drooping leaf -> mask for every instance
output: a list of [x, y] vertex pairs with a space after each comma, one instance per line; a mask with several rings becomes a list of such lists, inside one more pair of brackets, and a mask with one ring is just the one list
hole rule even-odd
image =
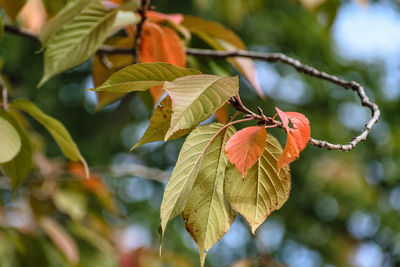
[[[220, 240], [229, 229], [235, 218], [237, 213], [232, 209], [230, 204], [226, 199], [224, 195], [224, 181], [228, 164], [228, 160], [224, 152], [224, 147], [227, 141], [236, 130], [231, 126], [222, 131], [211, 142], [208, 148], [200, 169], [185, 207], [182, 216], [187, 230], [197, 244], [200, 256], [201, 264], [203, 267], [207, 252], [214, 244]], [[208, 126], [214, 128], [216, 132], [224, 125], [215, 123]]]
[[0, 0], [0, 6], [3, 8], [7, 15], [11, 20], [12, 21], [14, 21], [18, 14], [26, 3], [26, 0]]
[[[128, 55], [115, 54], [111, 55], [102, 55], [104, 56], [96, 55], [94, 58], [92, 64], [92, 74], [94, 86], [98, 87], [104, 83], [111, 75], [122, 68], [127, 66], [133, 63], [133, 55]], [[105, 106], [119, 99], [125, 95], [125, 93], [113, 93], [104, 91], [96, 92], [97, 96], [97, 103], [96, 110], [100, 110]], [[106, 44], [114, 47], [121, 48], [128, 48], [133, 46], [133, 38], [129, 37], [116, 37], [106, 41]]]
[[178, 67], [168, 63], [141, 63], [129, 66], [115, 73], [101, 86], [93, 90], [96, 91], [121, 92], [141, 91], [146, 90], [152, 86], [161, 85], [166, 81], [172, 81], [178, 78], [190, 75], [197, 75], [202, 73], [198, 70]]
[[[229, 51], [240, 50], [247, 50], [243, 42], [234, 32], [215, 22], [204, 20], [200, 18], [192, 16], [185, 16], [182, 24], [213, 48], [217, 50]], [[254, 64], [251, 59], [241, 58], [230, 58], [229, 60], [234, 67], [246, 78], [255, 89], [258, 94], [261, 98], [266, 98], [260, 86], [258, 81]]]
[[77, 15], [71, 20], [63, 25], [60, 29], [50, 36], [46, 44], [46, 50], [44, 56], [44, 63], [45, 67], [44, 74], [38, 86], [44, 84], [49, 78], [66, 70], [79, 65], [91, 57], [108, 36], [113, 24], [118, 11], [117, 9], [109, 10], [103, 6], [101, 2], [97, 1], [90, 1], [90, 3]]
[[[234, 46], [238, 49], [245, 50], [246, 48], [242, 40], [232, 31], [218, 23], [213, 21], [209, 21], [195, 16], [185, 15], [182, 24], [186, 27], [192, 32], [200, 36], [205, 34], [209, 37], [213, 39], [218, 38], [227, 42]], [[208, 43], [210, 41], [204, 40]]]
[[7, 120], [17, 131], [21, 140], [21, 148], [16, 156], [12, 160], [5, 163], [1, 164], [2, 168], [7, 176], [10, 178], [14, 193], [18, 187], [27, 177], [32, 167], [32, 151], [31, 144], [27, 136], [25, 131], [17, 121], [8, 113], [1, 111], [1, 117]]
[[223, 77], [212, 75], [197, 75], [195, 76], [188, 76], [174, 80], [173, 82], [166, 82], [164, 85], [164, 90], [166, 90], [172, 99], [172, 108], [173, 112], [170, 127], [165, 137], [166, 141], [177, 131], [190, 128], [196, 125], [209, 116], [223, 105], [234, 95], [238, 92], [239, 86], [237, 77]]
[[21, 140], [20, 136], [18, 132], [15, 128], [7, 119], [3, 118], [3, 116], [1, 116], [5, 113], [1, 111], [0, 116], [0, 163], [4, 163], [9, 161], [11, 160], [17, 155], [21, 148]]
[[75, 242], [66, 230], [58, 223], [49, 217], [45, 216], [42, 216], [39, 221], [40, 225], [45, 232], [53, 242], [61, 251], [72, 265], [78, 264], [79, 260], [79, 254], [77, 246]]
[[[279, 108], [275, 107], [276, 110], [282, 121], [284, 127], [287, 133], [287, 139], [285, 148], [281, 156], [278, 161], [278, 171], [284, 166], [295, 160], [299, 157], [300, 152], [305, 148], [310, 138], [310, 128], [308, 119], [302, 114], [297, 112], [282, 112]], [[289, 127], [289, 120], [293, 123], [293, 128]]]
[[287, 201], [290, 191], [290, 176], [289, 167], [285, 166], [279, 173], [277, 167], [277, 162], [282, 153], [282, 148], [277, 140], [272, 135], [267, 135], [267, 143], [262, 155], [254, 166], [250, 168], [245, 179], [242, 179], [241, 173], [232, 165], [228, 168], [225, 181], [225, 193], [228, 200], [232, 205], [246, 220], [249, 224], [254, 234], [256, 230], [273, 211], [278, 209]]
[[57, 120], [45, 114], [37, 107], [31, 102], [27, 100], [20, 99], [12, 102], [13, 106], [27, 113], [43, 125], [52, 136], [57, 143], [60, 148], [65, 156], [69, 159], [73, 161], [80, 161], [84, 164], [86, 172], [86, 176], [89, 177], [89, 172], [88, 167], [85, 160], [81, 154], [77, 146], [71, 137], [64, 125]]
[[194, 183], [202, 167], [205, 156], [209, 152], [210, 145], [213, 139], [221, 127], [217, 127], [218, 124], [212, 124], [198, 127], [189, 134], [184, 143], [181, 150], [175, 167], [165, 189], [161, 207], [161, 222], [162, 236], [165, 231], [168, 221], [169, 221], [181, 213], [185, 207]]
[[[57, 15], [57, 16], [51, 19], [46, 23], [42, 26], [39, 36], [39, 38], [43, 46], [47, 46], [46, 45], [50, 37], [63, 27], [63, 25], [69, 22], [83, 10], [89, 3], [93, 2], [93, 0], [75, 0], [77, 1], [72, 1], [67, 4]], [[45, 4], [45, 7], [51, 4], [50, 3], [54, 4], [54, 0], [46, 1], [45, 2], [49, 2], [49, 4]]]
[[241, 173], [244, 179], [249, 168], [253, 166], [258, 160], [263, 152], [266, 144], [267, 133], [264, 126], [253, 126], [251, 127], [247, 127], [235, 133], [229, 140], [227, 144], [225, 149], [226, 155], [232, 164], [234, 164]]

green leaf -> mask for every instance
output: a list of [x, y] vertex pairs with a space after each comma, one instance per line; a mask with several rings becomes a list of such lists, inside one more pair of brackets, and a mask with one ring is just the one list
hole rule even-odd
[[202, 73], [195, 69], [183, 68], [167, 63], [142, 63], [140, 64], [136, 64], [126, 67], [110, 76], [110, 78], [101, 86], [93, 90], [96, 91], [119, 92], [144, 91], [153, 86], [162, 85], [166, 81], [172, 81], [178, 78], [190, 75], [198, 75]]
[[248, 170], [247, 176], [243, 179], [241, 174], [234, 165], [230, 165], [227, 172], [225, 182], [225, 193], [228, 200], [237, 211], [242, 214], [251, 227], [254, 234], [258, 226], [262, 224], [269, 214], [278, 209], [285, 203], [289, 196], [291, 182], [290, 177], [289, 166], [284, 167], [278, 174], [277, 163], [278, 159], [282, 153], [282, 148], [278, 141], [272, 136], [268, 134], [266, 148], [256, 164]]
[[[56, 15], [60, 10], [64, 10], [64, 6], [66, 6], [68, 1], [66, 0], [42, 0], [44, 6], [48, 15], [48, 16], [52, 17]], [[77, 2], [76, 0], [75, 2]]]
[[[157, 107], [155, 111], [150, 120], [150, 123], [146, 131], [143, 136], [139, 141], [139, 142], [132, 147], [131, 150], [135, 149], [137, 147], [147, 143], [158, 141], [163, 141], [167, 132], [169, 128], [171, 119], [172, 111], [171, 100], [169, 96], [166, 96]], [[180, 137], [186, 134], [190, 129], [187, 129], [176, 132], [169, 140], [172, 140]]]
[[181, 150], [176, 164], [165, 190], [161, 206], [161, 219], [162, 235], [165, 231], [168, 221], [172, 219], [181, 213], [185, 207], [194, 183], [203, 165], [202, 164], [206, 154], [210, 152], [209, 147], [216, 134], [221, 128], [221, 124], [212, 124], [198, 127], [189, 134], [184, 143]]
[[21, 148], [21, 139], [19, 134], [15, 127], [2, 115], [6, 112], [1, 112], [0, 115], [0, 163], [7, 162], [11, 160], [17, 155]]
[[[232, 126], [218, 134], [216, 138], [210, 143], [189, 197], [181, 217], [185, 223], [185, 227], [196, 243], [199, 251], [202, 266], [204, 265], [204, 261], [208, 250], [217, 242], [222, 238], [229, 229], [237, 214], [231, 207], [224, 195], [224, 181], [228, 164], [228, 160], [224, 152], [224, 147], [228, 139], [232, 136], [235, 130]], [[217, 132], [222, 126], [222, 124], [214, 124], [207, 126]]]
[[[75, 0], [77, 1], [72, 1], [65, 6], [57, 15], [42, 26], [39, 36], [40, 41], [41, 41], [43, 46], [47, 46], [46, 45], [50, 37], [63, 27], [67, 23], [80, 13], [89, 3], [93, 2], [93, 0]], [[46, 9], [49, 6], [53, 5], [58, 1], [50, 0], [46, 0], [44, 1]]]
[[26, 2], [26, 0], [0, 0], [0, 5], [4, 10], [8, 16], [11, 20], [12, 21], [14, 21]]
[[49, 78], [66, 70], [79, 65], [87, 60], [95, 53], [98, 48], [106, 39], [114, 23], [115, 18], [117, 14], [118, 9], [109, 10], [98, 1], [90, 1], [90, 3], [76, 16], [70, 21], [63, 25], [60, 29], [50, 36], [46, 44], [46, 50], [44, 56], [44, 63], [45, 67], [44, 74], [38, 86], [43, 85]]
[[13, 106], [27, 113], [43, 125], [52, 136], [59, 146], [65, 156], [69, 159], [73, 161], [81, 161], [84, 165], [87, 177], [89, 176], [89, 172], [88, 167], [85, 160], [81, 154], [77, 146], [71, 137], [64, 125], [57, 120], [45, 114], [31, 102], [27, 100], [20, 99], [12, 102]]
[[167, 140], [175, 133], [180, 130], [190, 128], [196, 125], [209, 116], [228, 101], [230, 97], [234, 96], [239, 91], [238, 78], [236, 77], [223, 77], [212, 75], [198, 75], [194, 76], [188, 76], [174, 80], [173, 82], [165, 82], [164, 87], [172, 99], [172, 108], [173, 112], [170, 127], [164, 139]]
[[12, 124], [17, 131], [21, 139], [21, 148], [16, 156], [12, 160], [5, 163], [1, 164], [2, 168], [7, 176], [10, 178], [13, 188], [13, 193], [17, 189], [20, 184], [26, 179], [32, 167], [32, 151], [31, 144], [27, 136], [25, 131], [16, 120], [9, 114], [3, 111], [1, 113], [1, 117], [5, 119]]

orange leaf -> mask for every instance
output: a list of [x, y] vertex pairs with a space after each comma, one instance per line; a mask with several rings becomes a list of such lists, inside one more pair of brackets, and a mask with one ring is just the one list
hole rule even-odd
[[[186, 52], [183, 44], [177, 33], [169, 27], [164, 27], [151, 22], [144, 23], [140, 53], [140, 59], [142, 63], [161, 62], [167, 62], [178, 66], [185, 67], [186, 63]], [[160, 86], [150, 88], [150, 91], [154, 100], [156, 104], [163, 93]]]
[[249, 168], [253, 166], [257, 161], [260, 157], [265, 148], [267, 135], [266, 132], [265, 127], [253, 126], [242, 129], [235, 133], [229, 140], [226, 145], [225, 151], [227, 156], [231, 163], [235, 165], [236, 167], [241, 173], [244, 179]]
[[169, 20], [170, 21], [174, 22], [176, 24], [181, 24], [184, 18], [182, 14], [167, 14], [161, 13], [154, 11], [147, 11], [146, 13], [146, 17], [150, 19], [152, 21], [156, 23], [158, 23]]
[[[300, 153], [306, 146], [309, 140], [310, 136], [310, 128], [308, 119], [302, 114], [297, 112], [282, 112], [279, 108], [275, 107], [276, 110], [282, 121], [284, 127], [287, 133], [287, 140], [285, 148], [283, 152], [278, 161], [278, 171], [283, 167], [298, 158]], [[289, 128], [289, 121], [293, 123], [293, 128]]]
[[160, 26], [154, 23], [146, 22], [143, 28], [143, 32], [140, 52], [140, 56], [141, 62], [145, 63], [154, 62], [167, 62], [179, 66], [184, 67], [186, 63], [186, 55], [185, 51], [184, 46], [177, 33], [173, 30], [171, 28]]
[[218, 122], [225, 124], [227, 123], [228, 119], [228, 111], [227, 104], [224, 104], [222, 107], [215, 111], [215, 116]]

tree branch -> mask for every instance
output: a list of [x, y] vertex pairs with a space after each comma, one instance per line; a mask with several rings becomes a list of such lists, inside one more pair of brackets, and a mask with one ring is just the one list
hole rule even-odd
[[[378, 121], [380, 114], [379, 107], [368, 98], [364, 89], [359, 83], [352, 81], [346, 81], [337, 77], [318, 70], [295, 59], [280, 53], [265, 53], [239, 50], [235, 51], [219, 51], [202, 49], [186, 48], [186, 54], [194, 56], [217, 58], [223, 59], [233, 57], [241, 57], [270, 62], [279, 62], [295, 68], [298, 72], [303, 73], [309, 76], [324, 80], [337, 85], [345, 89], [349, 89], [356, 92], [361, 101], [361, 105], [371, 110], [371, 118], [366, 124], [362, 132], [354, 138], [347, 144], [333, 144], [326, 141], [310, 138], [309, 143], [321, 148], [326, 148], [330, 150], [351, 151], [360, 142], [365, 140], [370, 132], [373, 125]], [[266, 116], [261, 111], [259, 115], [245, 107], [238, 96], [229, 101], [235, 108], [247, 114], [247, 116], [258, 120], [264, 122], [269, 125], [276, 125], [282, 129], [282, 123]], [[39, 42], [37, 36], [27, 31], [19, 29], [10, 25], [4, 25], [5, 32], [17, 35], [34, 41]], [[103, 54], [132, 54], [132, 48], [122, 48], [102, 45], [96, 53]], [[136, 35], [136, 44], [140, 43], [140, 37], [146, 16], [142, 15], [141, 26], [137, 28]], [[149, 0], [142, 0], [142, 6], [139, 12], [148, 10]], [[134, 53], [139, 54], [140, 45], [136, 45]]]
[[137, 25], [136, 26], [135, 37], [134, 42], [133, 53], [134, 59], [136, 63], [140, 62], [140, 50], [142, 39], [141, 41], [141, 36], [143, 29], [144, 24], [146, 20], [146, 13], [148, 9], [150, 2], [150, 0], [141, 0], [141, 5], [139, 9], [137, 11], [141, 17], [141, 19]]

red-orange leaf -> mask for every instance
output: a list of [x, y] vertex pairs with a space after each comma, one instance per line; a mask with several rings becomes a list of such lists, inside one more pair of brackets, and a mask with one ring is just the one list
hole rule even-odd
[[[295, 160], [299, 157], [299, 153], [305, 148], [309, 140], [310, 136], [310, 128], [308, 119], [302, 114], [297, 112], [284, 112], [276, 107], [277, 112], [281, 119], [287, 133], [287, 140], [285, 148], [281, 156], [278, 161], [278, 170], [279, 170], [286, 165]], [[289, 127], [289, 121], [293, 123], [293, 128]]]
[[184, 18], [182, 14], [167, 14], [161, 13], [154, 11], [147, 11], [146, 13], [146, 17], [152, 21], [158, 23], [168, 20], [173, 22], [176, 24], [180, 24], [183, 20]]
[[[158, 62], [167, 62], [178, 66], [185, 67], [186, 63], [186, 56], [185, 49], [183, 43], [176, 32], [172, 29], [168, 27], [164, 27], [154, 23], [150, 22], [146, 22], [144, 25], [143, 30], [141, 46], [140, 53], [140, 58], [141, 62], [145, 63]], [[162, 94], [161, 87], [155, 87], [150, 89], [155, 103], [157, 103], [159, 99]]]
[[264, 150], [266, 143], [266, 139], [267, 135], [264, 127], [252, 126], [243, 129], [235, 133], [229, 140], [226, 145], [225, 149], [226, 155], [232, 164], [234, 164], [241, 173], [243, 178], [245, 177], [248, 170], [251, 167], [255, 164], [261, 155]]

